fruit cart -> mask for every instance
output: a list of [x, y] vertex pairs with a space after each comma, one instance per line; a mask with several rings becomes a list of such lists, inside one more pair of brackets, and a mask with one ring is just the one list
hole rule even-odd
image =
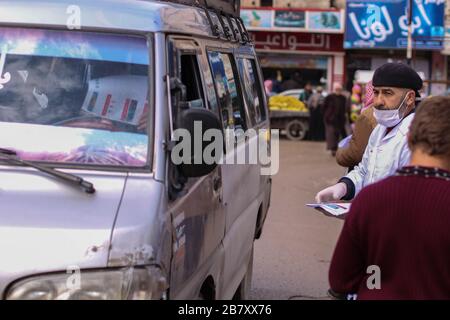
[[304, 103], [293, 97], [281, 96], [275, 96], [270, 98], [269, 103], [271, 126], [272, 129], [277, 129], [281, 130], [281, 134], [285, 134], [288, 139], [297, 141], [305, 139], [309, 126], [309, 112]]
[[270, 110], [270, 114], [271, 126], [272, 129], [280, 129], [281, 133], [285, 133], [286, 137], [290, 140], [304, 140], [307, 132], [309, 128], [309, 112], [301, 111]]

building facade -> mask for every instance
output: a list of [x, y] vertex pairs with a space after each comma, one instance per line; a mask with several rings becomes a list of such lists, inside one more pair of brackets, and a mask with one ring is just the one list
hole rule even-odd
[[[345, 13], [342, 8], [330, 7], [330, 0], [298, 1], [290, 1], [282, 0], [266, 1], [253, 0], [249, 1], [243, 1], [241, 15], [254, 41], [265, 79], [274, 79], [281, 83], [293, 79], [301, 89], [308, 81], [314, 86], [322, 85], [329, 92], [332, 88], [332, 84], [336, 82], [343, 83], [345, 76], [343, 39], [345, 20]], [[281, 85], [280, 91], [288, 88]], [[292, 84], [289, 89], [293, 89]]]
[[[334, 82], [340, 82], [350, 91], [355, 82], [367, 82], [374, 70], [386, 62], [407, 62], [406, 56], [407, 22], [407, 0], [386, 1], [380, 0], [242, 0], [242, 16], [255, 42], [265, 77], [286, 80], [298, 71], [300, 87], [309, 81], [314, 85], [323, 85], [330, 91]], [[413, 53], [411, 64], [424, 80], [423, 96], [450, 93], [450, 83], [447, 78], [450, 73], [450, 0], [413, 1]]]

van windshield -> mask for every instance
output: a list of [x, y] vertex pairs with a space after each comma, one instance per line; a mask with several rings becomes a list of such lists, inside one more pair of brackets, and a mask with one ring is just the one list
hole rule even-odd
[[148, 98], [149, 94], [149, 50], [146, 38], [142, 37], [72, 31], [62, 31], [15, 28], [0, 28], [0, 147], [15, 150], [20, 158], [26, 160], [73, 164], [141, 167], [147, 165], [148, 135], [147, 119], [149, 112]]

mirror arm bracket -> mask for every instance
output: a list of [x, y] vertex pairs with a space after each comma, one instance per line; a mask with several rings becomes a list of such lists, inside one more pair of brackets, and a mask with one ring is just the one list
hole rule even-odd
[[166, 151], [171, 152], [177, 144], [177, 141], [172, 140], [170, 141], [165, 141], [163, 142], [164, 148]]
[[170, 80], [170, 89], [173, 90], [179, 90], [181, 93], [181, 100], [184, 101], [186, 100], [187, 92], [187, 91], [186, 87], [178, 77], [171, 77]]

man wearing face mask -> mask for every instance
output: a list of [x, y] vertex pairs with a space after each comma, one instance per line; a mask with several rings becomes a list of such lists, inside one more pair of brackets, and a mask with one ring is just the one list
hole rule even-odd
[[420, 96], [419, 91], [422, 87], [423, 83], [419, 75], [410, 67], [400, 63], [387, 63], [377, 69], [374, 74], [372, 82], [374, 87], [374, 116], [378, 124], [371, 134], [361, 162], [349, 173], [336, 184], [321, 191], [316, 196], [316, 202], [327, 202], [339, 200], [351, 200], [363, 187], [394, 174], [396, 170], [408, 164], [411, 154], [407, 144], [407, 135], [410, 124], [413, 119], [416, 102]]

